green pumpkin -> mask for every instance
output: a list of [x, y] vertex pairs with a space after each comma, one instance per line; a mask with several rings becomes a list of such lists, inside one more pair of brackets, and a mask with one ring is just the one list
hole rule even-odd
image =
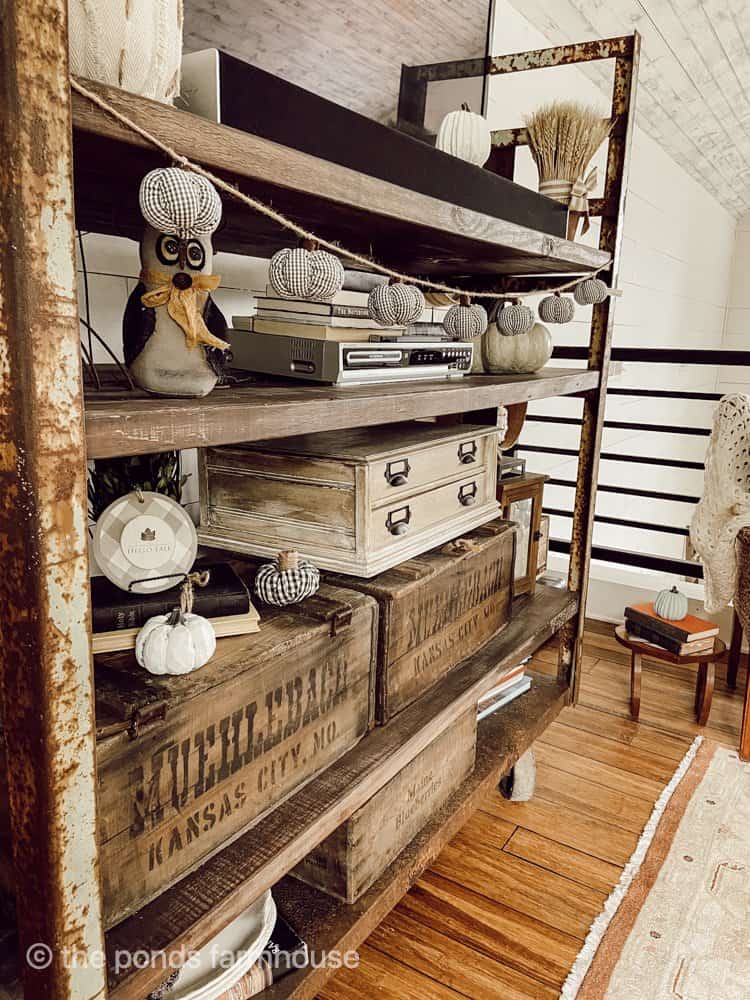
[[678, 621], [686, 617], [688, 613], [688, 598], [678, 590], [676, 586], [672, 586], [671, 590], [662, 590], [657, 596], [654, 602], [654, 609], [657, 615], [665, 620], [674, 621]]

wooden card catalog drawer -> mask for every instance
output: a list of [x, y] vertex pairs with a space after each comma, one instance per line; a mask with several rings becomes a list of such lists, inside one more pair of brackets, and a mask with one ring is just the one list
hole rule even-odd
[[97, 766], [100, 861], [105, 923], [110, 926], [137, 910], [260, 819], [305, 782], [350, 750], [372, 728], [377, 614], [376, 601], [360, 593], [324, 584], [317, 595], [290, 609], [262, 608], [260, 633], [218, 640], [215, 657], [199, 671], [183, 676], [152, 676], [136, 665], [132, 651], [95, 657], [98, 735]]
[[409, 423], [297, 437], [245, 445], [205, 449], [200, 458], [201, 515], [200, 540], [211, 546], [254, 555], [273, 556], [281, 549], [294, 547], [320, 567], [368, 578], [492, 519], [497, 514], [496, 479], [497, 429], [480, 425]]
[[476, 711], [473, 707], [438, 736], [346, 822], [308, 855], [292, 872], [295, 877], [349, 903], [355, 902], [376, 880], [388, 866], [450, 798], [473, 770], [475, 762], [476, 736]]

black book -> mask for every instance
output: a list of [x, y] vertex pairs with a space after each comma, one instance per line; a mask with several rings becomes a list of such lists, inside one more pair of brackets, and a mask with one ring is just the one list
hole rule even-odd
[[625, 607], [625, 617], [627, 621], [634, 621], [667, 637], [682, 642], [692, 642], [718, 635], [720, 630], [716, 623], [688, 615], [679, 621], [669, 621], [656, 615], [652, 602]]
[[308, 948], [306, 944], [281, 914], [277, 914], [277, 919], [270, 939], [263, 953], [263, 959], [270, 967], [274, 983], [297, 969], [306, 967], [309, 961]]
[[[180, 604], [181, 585], [154, 594], [137, 594], [121, 590], [104, 576], [91, 578], [91, 589], [93, 633], [100, 633], [139, 628], [150, 618], [156, 615], [167, 614]], [[195, 586], [193, 612], [209, 619], [249, 613], [252, 608], [250, 596], [247, 588], [234, 569], [227, 563], [200, 565], [201, 570], [210, 570], [210, 579], [205, 587]]]
[[662, 648], [676, 655], [687, 655], [712, 648], [714, 644], [714, 637], [689, 643], [684, 643], [672, 637], [663, 635], [658, 631], [632, 619], [626, 618], [626, 626], [629, 636], [642, 639], [651, 644]]

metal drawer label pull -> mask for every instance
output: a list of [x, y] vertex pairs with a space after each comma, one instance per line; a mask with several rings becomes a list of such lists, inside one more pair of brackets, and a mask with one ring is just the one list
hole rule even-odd
[[458, 449], [458, 455], [459, 461], [463, 464], [470, 464], [476, 462], [476, 454], [478, 449], [476, 441], [472, 440], [472, 441], [460, 443]]
[[470, 506], [476, 503], [477, 499], [477, 485], [475, 481], [471, 483], [462, 485], [459, 490], [458, 497], [461, 504], [465, 506]]
[[386, 464], [384, 476], [391, 487], [398, 487], [406, 484], [410, 470], [410, 465], [408, 459], [390, 461]]
[[411, 517], [411, 508], [407, 505], [390, 512], [389, 513], [386, 522], [386, 526], [389, 532], [394, 535], [403, 535], [407, 533], [409, 529], [409, 524]]

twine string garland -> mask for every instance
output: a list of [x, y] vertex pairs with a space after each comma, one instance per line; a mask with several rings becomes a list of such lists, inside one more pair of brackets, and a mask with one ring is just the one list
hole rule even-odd
[[[90, 101], [116, 120], [165, 154], [176, 165], [204, 177], [231, 197], [270, 219], [296, 235], [302, 240], [313, 241], [319, 246], [388, 277], [432, 290], [465, 297], [470, 300], [476, 298], [516, 302], [520, 300], [518, 293], [502, 293], [490, 291], [473, 291], [402, 273], [377, 262], [369, 257], [349, 250], [306, 229], [270, 206], [242, 192], [218, 176], [184, 156], [114, 107], [101, 96], [87, 88], [71, 75], [70, 81], [72, 89]], [[548, 291], [562, 292], [576, 287], [582, 279], [578, 276], [569, 282], [546, 289], [538, 289], [530, 295]], [[611, 261], [595, 270], [586, 272], [586, 277], [591, 278], [610, 268]]]

